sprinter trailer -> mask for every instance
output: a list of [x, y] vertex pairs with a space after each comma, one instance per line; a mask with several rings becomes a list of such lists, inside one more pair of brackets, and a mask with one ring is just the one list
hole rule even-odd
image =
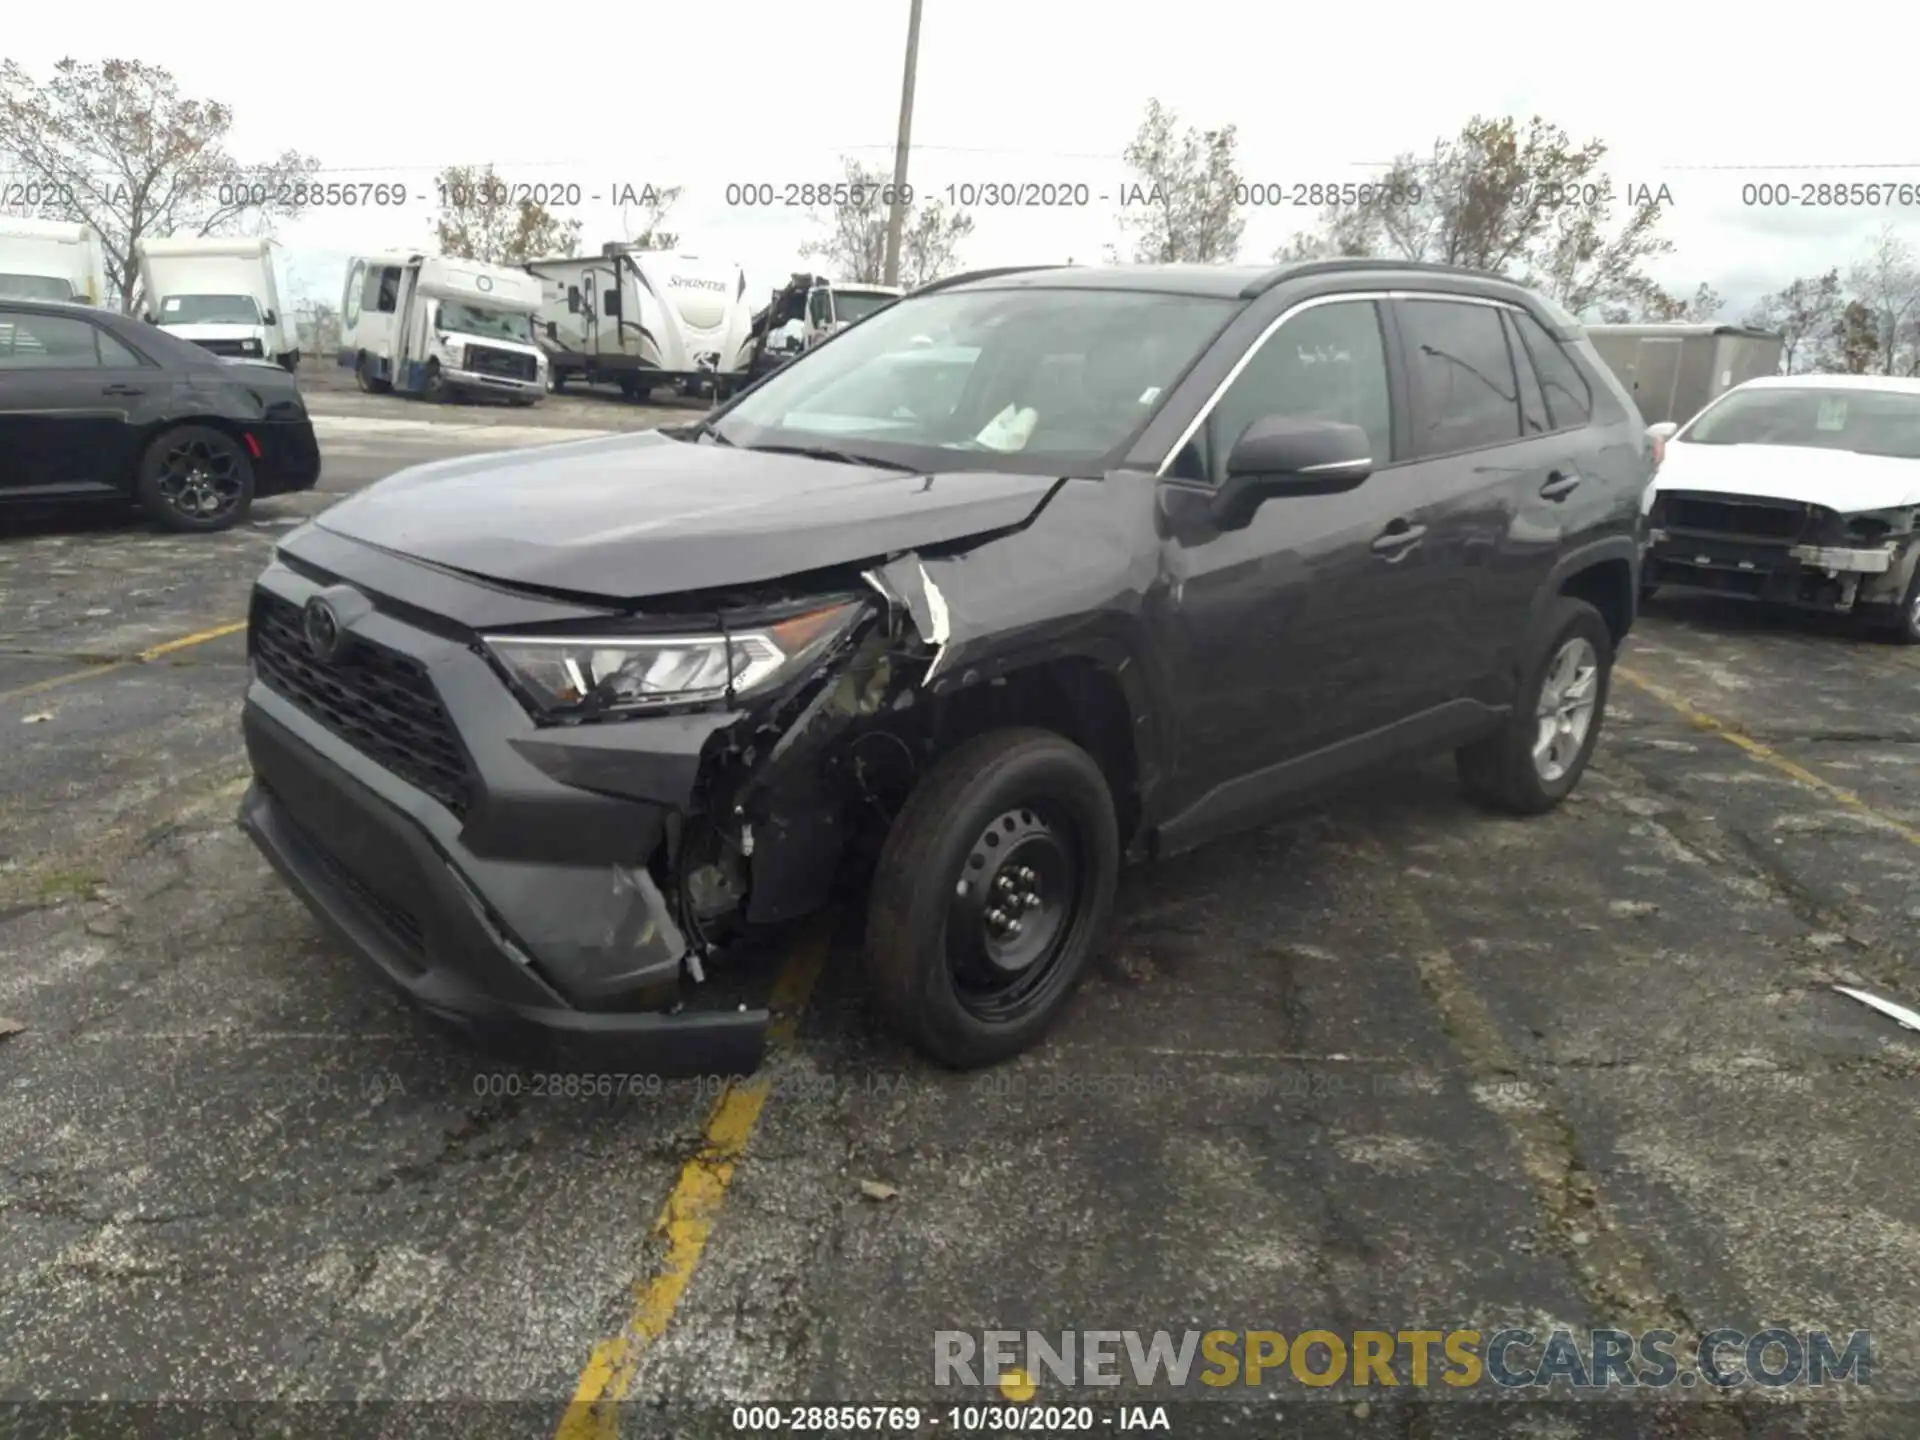
[[752, 316], [742, 269], [736, 264], [703, 261], [700, 257], [612, 243], [598, 255], [533, 261], [525, 267], [544, 287], [537, 334], [552, 367], [555, 390], [572, 381], [615, 384], [630, 400], [643, 400], [658, 388], [671, 387], [680, 394], [724, 398], [745, 382], [753, 345]]

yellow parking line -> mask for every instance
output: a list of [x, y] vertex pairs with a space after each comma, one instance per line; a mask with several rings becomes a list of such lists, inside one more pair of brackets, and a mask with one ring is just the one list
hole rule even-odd
[[[633, 1308], [619, 1335], [595, 1347], [578, 1381], [574, 1398], [558, 1428], [556, 1440], [612, 1440], [619, 1432], [616, 1404], [628, 1396], [644, 1353], [664, 1334], [690, 1282], [716, 1224], [724, 1199], [769, 1097], [771, 1083], [763, 1074], [726, 1087], [705, 1124], [700, 1153], [686, 1162], [655, 1223], [654, 1235], [666, 1242], [666, 1252], [656, 1273], [635, 1285]], [[824, 920], [802, 939], [776, 980], [770, 1003], [775, 1016], [768, 1033], [768, 1050], [790, 1043], [829, 949], [832, 929]]]
[[179, 651], [225, 637], [244, 630], [247, 622], [243, 620], [220, 625], [148, 648], [132, 659], [104, 663], [0, 692], [0, 702], [38, 694], [84, 680], [126, 669], [137, 663], [148, 663]]
[[1871, 806], [1856, 793], [1830, 781], [1695, 706], [1680, 695], [1627, 668], [1616, 666], [1613, 673], [1677, 712], [1698, 729], [1717, 736], [1802, 785], [1815, 790], [1913, 844], [1920, 847], [1920, 831]]

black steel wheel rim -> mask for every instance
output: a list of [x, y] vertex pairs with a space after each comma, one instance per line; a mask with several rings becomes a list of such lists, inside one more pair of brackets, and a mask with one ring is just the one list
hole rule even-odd
[[1073, 827], [1048, 805], [1015, 806], [997, 815], [975, 838], [951, 890], [946, 925], [946, 954], [956, 998], [976, 1018], [995, 1024], [1015, 1023], [1047, 1005], [1064, 981], [1063, 959], [1078, 933], [1085, 882], [1081, 845]]
[[244, 485], [241, 459], [232, 444], [208, 437], [195, 437], [172, 442], [161, 457], [156, 483], [157, 490], [172, 508], [191, 519], [204, 520], [215, 518], [233, 509], [239, 503]]

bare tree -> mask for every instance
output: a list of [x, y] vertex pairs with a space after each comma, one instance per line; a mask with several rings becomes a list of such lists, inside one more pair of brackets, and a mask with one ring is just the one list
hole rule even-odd
[[[1545, 290], [1575, 314], [1621, 308], [1667, 310], [1666, 294], [1644, 271], [1645, 262], [1673, 248], [1655, 233], [1669, 194], [1647, 188], [1618, 198], [1600, 167], [1608, 148], [1596, 139], [1575, 147], [1565, 131], [1536, 115], [1522, 128], [1513, 119], [1474, 117], [1455, 137], [1438, 139], [1427, 155], [1402, 154], [1378, 180], [1356, 186], [1357, 195], [1323, 211], [1319, 231], [1336, 253], [1391, 255], [1505, 274]], [[1613, 214], [1616, 200], [1626, 200], [1626, 217], [1616, 225]]]
[[1776, 292], [1763, 296], [1743, 322], [1749, 326], [1778, 333], [1784, 337], [1783, 373], [1792, 374], [1823, 367], [1827, 351], [1836, 334], [1842, 306], [1841, 283], [1836, 269], [1822, 275], [1797, 279]]
[[266, 163], [243, 165], [225, 148], [234, 113], [220, 103], [183, 98], [170, 71], [135, 59], [88, 63], [64, 58], [44, 86], [13, 61], [0, 63], [0, 147], [31, 212], [45, 218], [85, 223], [99, 234], [108, 281], [123, 312], [133, 310], [139, 281], [134, 247], [143, 239], [267, 232], [275, 219], [291, 217], [313, 204], [359, 202], [374, 186], [317, 184], [318, 160], [291, 150]]
[[491, 263], [510, 264], [575, 253], [583, 228], [578, 220], [561, 220], [543, 205], [521, 195], [490, 166], [484, 167], [450, 167], [439, 173], [434, 184], [440, 207], [435, 226], [436, 243], [444, 254]]
[[637, 234], [623, 204], [623, 226], [631, 244], [642, 250], [672, 250], [678, 247], [680, 238], [678, 233], [664, 229], [668, 214], [682, 197], [684, 187], [677, 185], [656, 189], [650, 185], [637, 197], [643, 219]]
[[[887, 220], [893, 189], [890, 173], [843, 157], [843, 180], [834, 186], [830, 210], [812, 215], [816, 223], [826, 225], [826, 235], [801, 245], [801, 256], [826, 261], [838, 280], [850, 283], [878, 284], [884, 282]], [[911, 289], [946, 275], [958, 268], [960, 247], [976, 228], [972, 215], [931, 197], [909, 204], [902, 237], [900, 275], [902, 285]]]
[[1847, 302], [1841, 313], [1837, 337], [1836, 367], [1844, 374], [1870, 374], [1880, 355], [1880, 340], [1878, 323], [1871, 306], [1858, 299]]
[[1177, 116], [1153, 98], [1135, 136], [1123, 154], [1134, 179], [1122, 187], [1121, 229], [1134, 237], [1133, 258], [1136, 263], [1209, 263], [1236, 259], [1245, 225], [1240, 212], [1241, 180], [1236, 161], [1237, 129], [1231, 125], [1216, 129], [1179, 128]]
[[1911, 248], [1889, 225], [1880, 232], [1870, 253], [1849, 273], [1849, 288], [1855, 299], [1871, 313], [1877, 334], [1880, 374], [1894, 374], [1897, 353], [1909, 335], [1920, 299], [1920, 271]]

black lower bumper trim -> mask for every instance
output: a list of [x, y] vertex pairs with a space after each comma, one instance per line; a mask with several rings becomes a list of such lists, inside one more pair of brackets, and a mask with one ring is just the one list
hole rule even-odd
[[[266, 785], [256, 781], [241, 803], [239, 825], [338, 942], [428, 1014], [482, 1047], [511, 1053], [513, 1058], [555, 1067], [674, 1077], [747, 1074], [762, 1063], [769, 1016], [767, 1010], [607, 1012], [509, 1002], [478, 989], [456, 969], [460, 957], [437, 953], [423, 945], [418, 929], [396, 917], [390, 906], [371, 904], [363, 884], [348, 881], [339, 862], [290, 815]], [[498, 949], [476, 915], [465, 928], [464, 947]]]

